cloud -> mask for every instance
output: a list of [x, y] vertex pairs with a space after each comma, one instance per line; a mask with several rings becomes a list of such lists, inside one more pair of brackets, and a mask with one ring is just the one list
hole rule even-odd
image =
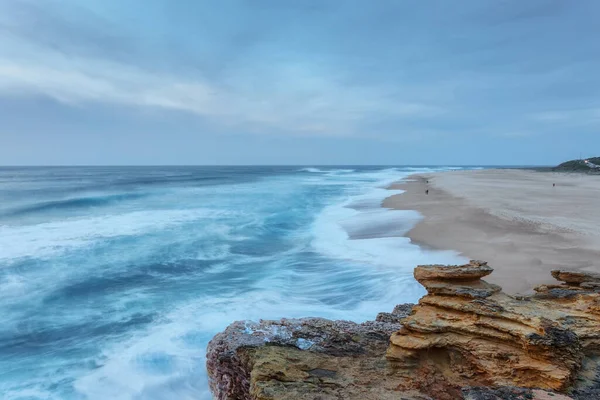
[[0, 60], [0, 95], [42, 95], [73, 106], [80, 106], [95, 102], [123, 105], [129, 107], [151, 107], [189, 113], [217, 120], [227, 125], [255, 124], [287, 131], [336, 135], [347, 135], [356, 133], [356, 128], [374, 113], [400, 117], [427, 117], [443, 112], [439, 107], [418, 103], [396, 101], [385, 93], [385, 88], [343, 86], [337, 83], [334, 78], [311, 73], [308, 66], [289, 65], [276, 67], [271, 75], [271, 82], [258, 89], [245, 86], [221, 86], [198, 77], [194, 79], [153, 72], [129, 65], [90, 59], [66, 58], [59, 53], [45, 55], [45, 65], [24, 61]]
[[[380, 139], [458, 137], [481, 135], [492, 137], [517, 137], [579, 124], [584, 120], [589, 128], [598, 122], [591, 111], [570, 114], [560, 110], [594, 109], [595, 92], [600, 91], [599, 58], [595, 53], [597, 2], [583, 0], [566, 7], [562, 1], [532, 0], [505, 0], [495, 3], [467, 0], [459, 7], [446, 0], [423, 2], [384, 0], [368, 6], [362, 1], [313, 0], [297, 3], [268, 0], [225, 0], [218, 2], [152, 0], [52, 1], [15, 0], [0, 3], [0, 96], [7, 98], [44, 96], [71, 107], [120, 106], [127, 110], [159, 110], [173, 113], [174, 121], [182, 113], [211, 121], [235, 131], [344, 136], [366, 136]], [[561, 122], [555, 126], [544, 122]]]
[[540, 112], [531, 115], [531, 119], [534, 121], [547, 124], [567, 124], [573, 126], [578, 126], [593, 125], [600, 126], [600, 108], [586, 108], [582, 109], [562, 110], [552, 110]]
[[41, 48], [50, 49], [65, 54], [77, 54], [104, 58], [131, 59], [138, 55], [136, 48], [138, 44], [131, 40], [123, 29], [117, 24], [113, 23], [96, 13], [77, 3], [61, 2], [54, 0], [39, 1], [25, 0], [13, 0], [0, 3], [0, 36], [10, 36], [26, 44], [33, 43]]

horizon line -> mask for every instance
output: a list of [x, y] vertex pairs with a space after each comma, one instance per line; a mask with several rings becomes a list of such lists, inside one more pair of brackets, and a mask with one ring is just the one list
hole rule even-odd
[[23, 164], [21, 165], [0, 165], [0, 168], [59, 168], [82, 167], [346, 167], [350, 166], [359, 167], [509, 167], [513, 168], [520, 167], [534, 168], [541, 167], [553, 167], [556, 165], [544, 164], [38, 164]]

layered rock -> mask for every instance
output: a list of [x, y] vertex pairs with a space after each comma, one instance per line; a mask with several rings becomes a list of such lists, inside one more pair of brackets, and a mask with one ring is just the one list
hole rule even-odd
[[568, 284], [577, 285], [588, 283], [600, 284], [600, 274], [591, 273], [585, 272], [581, 272], [566, 270], [554, 270], [550, 272], [552, 276], [559, 281], [564, 282]]
[[[320, 318], [284, 319], [277, 321], [261, 321], [257, 323], [242, 321], [235, 322], [223, 332], [216, 335], [209, 344], [207, 352], [207, 366], [211, 389], [217, 399], [272, 399], [307, 400], [320, 399], [324, 400], [343, 399], [398, 399], [397, 387], [400, 380], [389, 373], [388, 363], [383, 356], [388, 345], [390, 335], [401, 327], [398, 321], [409, 314], [413, 305], [399, 305], [390, 313], [380, 313], [377, 320], [359, 324], [347, 321], [332, 321]], [[408, 390], [403, 395], [404, 399], [430, 399], [415, 391]]]
[[207, 353], [207, 364], [210, 385], [217, 399], [280, 400], [387, 399], [484, 400], [507, 399], [600, 399], [600, 277], [593, 274], [560, 270], [551, 272], [562, 284], [536, 286], [534, 296], [509, 297], [500, 288], [481, 279], [493, 272], [485, 262], [473, 261], [463, 266], [420, 266], [415, 269], [415, 277], [429, 292], [415, 305], [399, 305], [390, 313], [379, 313], [377, 320], [359, 324], [347, 321], [331, 321], [319, 318], [283, 319], [279, 321], [235, 322], [210, 342]]
[[[587, 355], [592, 357], [599, 347], [600, 333], [599, 293], [587, 283], [595, 283], [595, 276], [556, 270], [552, 275], [567, 282], [561, 285], [548, 285], [537, 287], [535, 296], [516, 298], [506, 295], [499, 288], [480, 279], [492, 272], [485, 262], [472, 261], [469, 265], [459, 266], [420, 266], [415, 269], [415, 278], [429, 291], [414, 308], [412, 314], [402, 321], [403, 327], [391, 336], [387, 357], [406, 378], [401, 388], [420, 389], [429, 393], [432, 383], [445, 388], [445, 398], [460, 398], [460, 388], [467, 386], [514, 386], [563, 391], [573, 385]], [[591, 363], [588, 367], [595, 371], [596, 363]]]

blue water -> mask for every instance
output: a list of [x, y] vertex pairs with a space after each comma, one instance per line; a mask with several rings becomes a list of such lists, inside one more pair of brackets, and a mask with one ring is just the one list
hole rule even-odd
[[234, 320], [245, 319], [315, 316], [363, 321], [402, 302], [417, 300], [424, 292], [411, 276], [415, 264], [463, 261], [455, 253], [424, 251], [401, 236], [421, 218], [416, 212], [382, 210], [381, 201], [395, 192], [384, 189], [388, 184], [415, 172], [440, 170], [444, 168], [406, 168], [356, 167], [340, 168], [254, 167], [73, 167], [69, 168], [0, 168], [0, 398], [5, 399], [210, 399], [204, 363], [205, 349], [210, 338]]

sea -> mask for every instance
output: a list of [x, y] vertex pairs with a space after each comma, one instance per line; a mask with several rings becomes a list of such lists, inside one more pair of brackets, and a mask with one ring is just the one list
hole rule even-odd
[[383, 209], [382, 199], [402, 191], [385, 189], [392, 183], [416, 173], [443, 171], [447, 167], [275, 167], [235, 167], [0, 167], [0, 398], [7, 400], [106, 399], [211, 399], [205, 365], [205, 348], [212, 337], [233, 321], [315, 316], [361, 322], [375, 318], [377, 312], [390, 311], [396, 304], [417, 301], [425, 291], [411, 276], [416, 264], [464, 262], [463, 258], [453, 251], [431, 251], [413, 244], [404, 235], [423, 217], [415, 211]]

